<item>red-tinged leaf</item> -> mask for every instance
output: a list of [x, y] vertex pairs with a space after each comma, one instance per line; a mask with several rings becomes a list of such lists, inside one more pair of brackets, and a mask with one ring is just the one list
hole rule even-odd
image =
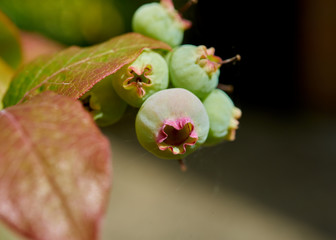
[[167, 44], [161, 42], [136, 33], [128, 33], [112, 39], [106, 42], [90, 47], [83, 48], [75, 47], [71, 47], [62, 51], [55, 55], [38, 59], [25, 66], [14, 78], [4, 98], [4, 106], [7, 107], [26, 100], [43, 91], [51, 90], [63, 95], [76, 99], [80, 97], [94, 85], [102, 79], [114, 73], [123, 66], [134, 61], [145, 48], [171, 50]]
[[38, 33], [32, 32], [22, 31], [20, 32], [22, 49], [23, 59], [23, 63], [25, 64], [42, 55], [51, 54], [57, 53], [65, 48], [65, 46], [46, 37]]
[[50, 92], [44, 92], [24, 103], [2, 110], [0, 115], [0, 218], [20, 234], [34, 240], [91, 240], [98, 239], [100, 223], [105, 210], [111, 184], [110, 151], [109, 143], [96, 126], [90, 116], [81, 105], [79, 101]]

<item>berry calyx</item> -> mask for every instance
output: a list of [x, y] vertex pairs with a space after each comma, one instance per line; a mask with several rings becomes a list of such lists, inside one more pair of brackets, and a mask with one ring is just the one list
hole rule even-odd
[[168, 68], [167, 64], [165, 60], [160, 54], [155, 52], [151, 50], [144, 50], [135, 61], [130, 64], [123, 67], [117, 73], [113, 75], [112, 84], [115, 90], [119, 96], [131, 106], [139, 108], [142, 104], [149, 96], [158, 91], [164, 89], [168, 88], [168, 83], [169, 77]]
[[202, 45], [197, 47], [197, 54], [200, 56], [196, 59], [196, 63], [200, 65], [205, 71], [209, 76], [209, 78], [211, 78], [213, 73], [214, 73], [219, 70], [219, 69], [223, 64], [227, 64], [233, 62], [240, 61], [242, 57], [238, 54], [235, 56], [231, 58], [223, 60], [218, 56], [215, 55], [215, 49], [212, 47], [207, 49], [205, 46]]
[[160, 3], [165, 10], [166, 10], [168, 14], [175, 23], [179, 25], [181, 29], [185, 30], [189, 29], [192, 25], [192, 23], [188, 20], [182, 18], [182, 13], [186, 11], [193, 3], [194, 5], [194, 1], [188, 1], [186, 5], [185, 5], [178, 11], [176, 11], [172, 0], [161, 0]]
[[160, 150], [164, 151], [167, 150], [171, 151], [174, 154], [184, 154], [186, 151], [186, 146], [195, 144], [198, 138], [198, 137], [191, 119], [187, 118], [180, 118], [182, 119], [170, 120], [166, 120], [161, 128], [156, 141]]
[[226, 136], [226, 140], [230, 141], [234, 141], [236, 137], [236, 130], [238, 129], [239, 123], [238, 119], [240, 119], [242, 115], [242, 111], [238, 108], [237, 107], [233, 107], [232, 112], [232, 117], [230, 121], [229, 127], [228, 128], [228, 132]]
[[196, 62], [200, 67], [204, 69], [204, 70], [208, 75], [210, 79], [214, 73], [216, 73], [222, 64], [222, 59], [219, 57], [214, 55], [215, 53], [215, 49], [212, 47], [208, 49], [204, 46], [202, 45], [197, 47], [197, 53], [196, 53], [198, 56], [196, 60]]
[[151, 65], [147, 65], [144, 69], [134, 67], [134, 66], [129, 67], [129, 73], [130, 77], [129, 77], [124, 81], [123, 85], [125, 89], [129, 89], [136, 88], [136, 92], [139, 97], [143, 97], [146, 93], [145, 88], [145, 86], [148, 87], [152, 85], [152, 81], [149, 76], [152, 70], [152, 66]]

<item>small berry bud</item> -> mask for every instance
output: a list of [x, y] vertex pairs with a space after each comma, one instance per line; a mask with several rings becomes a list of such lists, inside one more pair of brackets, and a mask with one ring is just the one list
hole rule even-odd
[[218, 79], [220, 72], [220, 67], [222, 63], [221, 58], [214, 55], [214, 48], [209, 48], [208, 50], [205, 46], [183, 45], [178, 47], [171, 52], [167, 58], [169, 68], [170, 72], [170, 79], [174, 87], [184, 88], [192, 92], [197, 96], [202, 99], [208, 95], [211, 91], [217, 87], [218, 83]]
[[150, 3], [142, 5], [135, 13], [132, 20], [132, 26], [134, 31], [153, 38], [167, 43], [168, 44], [173, 47], [180, 45], [182, 43], [185, 30], [191, 27], [191, 22], [184, 19], [181, 16], [174, 7], [172, 0], [161, 0], [161, 3]]
[[107, 126], [115, 123], [120, 120], [124, 113], [128, 104], [120, 98], [116, 93], [112, 85], [111, 80], [111, 76], [108, 76], [96, 84], [85, 94], [80, 98], [84, 106], [92, 115], [94, 119], [99, 126]]
[[231, 141], [235, 140], [235, 133], [237, 128], [239, 124], [238, 120], [241, 116], [241, 110], [234, 106], [233, 102], [225, 92], [219, 89], [215, 89], [204, 99], [203, 103], [209, 116], [210, 126], [209, 134], [207, 139], [204, 145], [214, 145], [221, 142], [225, 140]]

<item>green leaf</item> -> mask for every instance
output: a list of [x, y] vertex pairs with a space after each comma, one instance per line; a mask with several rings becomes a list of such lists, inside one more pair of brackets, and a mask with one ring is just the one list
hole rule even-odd
[[25, 103], [16, 105], [0, 111], [0, 219], [17, 232], [30, 239], [68, 240], [93, 240], [98, 239], [100, 222], [105, 211], [111, 184], [110, 146], [108, 141], [97, 128], [89, 114], [84, 109], [79, 101], [50, 92], [45, 92], [33, 98]]
[[0, 10], [0, 57], [4, 59], [12, 68], [17, 68], [21, 62], [22, 58], [21, 46], [20, 39], [19, 31], [15, 25], [11, 22], [9, 18], [6, 17]]
[[113, 38], [106, 42], [90, 47], [83, 48], [77, 47], [71, 47], [62, 51], [55, 55], [46, 57], [39, 58], [27, 65], [18, 72], [13, 79], [3, 101], [5, 107], [11, 106], [24, 101], [39, 93], [47, 90], [51, 90], [66, 96], [77, 99], [87, 92], [91, 87], [104, 78], [114, 73], [123, 66], [130, 63], [136, 59], [145, 48], [170, 50], [170, 47], [164, 43], [144, 36], [136, 33], [129, 33]]

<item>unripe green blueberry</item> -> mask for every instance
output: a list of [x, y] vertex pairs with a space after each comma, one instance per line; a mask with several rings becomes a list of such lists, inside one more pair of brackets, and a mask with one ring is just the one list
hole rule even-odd
[[159, 54], [153, 51], [149, 50], [144, 50], [136, 60], [130, 64], [125, 66], [113, 75], [112, 83], [115, 90], [119, 96], [129, 104], [134, 107], [140, 107], [142, 104], [149, 96], [158, 91], [164, 89], [168, 87], [168, 81], [169, 77], [168, 68], [167, 64], [164, 58]]
[[80, 98], [84, 106], [92, 115], [94, 119], [99, 126], [105, 126], [113, 124], [120, 120], [124, 113], [128, 104], [120, 98], [116, 93], [112, 85], [111, 80], [111, 76], [108, 76], [96, 84], [85, 94]]
[[211, 91], [217, 87], [218, 83], [218, 79], [220, 72], [219, 68], [220, 68], [222, 62], [221, 58], [214, 55], [214, 48], [207, 49], [204, 45], [196, 46], [187, 44], [176, 48], [171, 52], [167, 58], [170, 74], [170, 79], [174, 87], [183, 88], [187, 89], [192, 92], [201, 99], [207, 96]]
[[161, 3], [150, 3], [142, 5], [134, 14], [132, 21], [132, 27], [134, 31], [153, 38], [164, 42], [168, 44], [173, 47], [180, 45], [183, 41], [184, 31], [190, 27], [191, 23], [188, 21], [183, 19], [180, 15], [175, 9], [173, 4], [171, 0], [161, 0]]
[[206, 111], [201, 101], [193, 94], [187, 90], [179, 88], [172, 88], [160, 91], [149, 97], [140, 108], [136, 118], [136, 131], [137, 137], [140, 143], [144, 148], [158, 157], [166, 159], [182, 159], [194, 151], [204, 143], [207, 137], [209, 129], [209, 119]]
[[208, 114], [210, 123], [210, 127], [208, 137], [204, 145], [214, 145], [221, 142], [225, 140], [233, 141], [235, 138], [235, 133], [239, 123], [237, 119], [241, 118], [241, 110], [235, 106], [229, 96], [223, 91], [219, 89], [215, 89], [204, 99], [203, 103]]

